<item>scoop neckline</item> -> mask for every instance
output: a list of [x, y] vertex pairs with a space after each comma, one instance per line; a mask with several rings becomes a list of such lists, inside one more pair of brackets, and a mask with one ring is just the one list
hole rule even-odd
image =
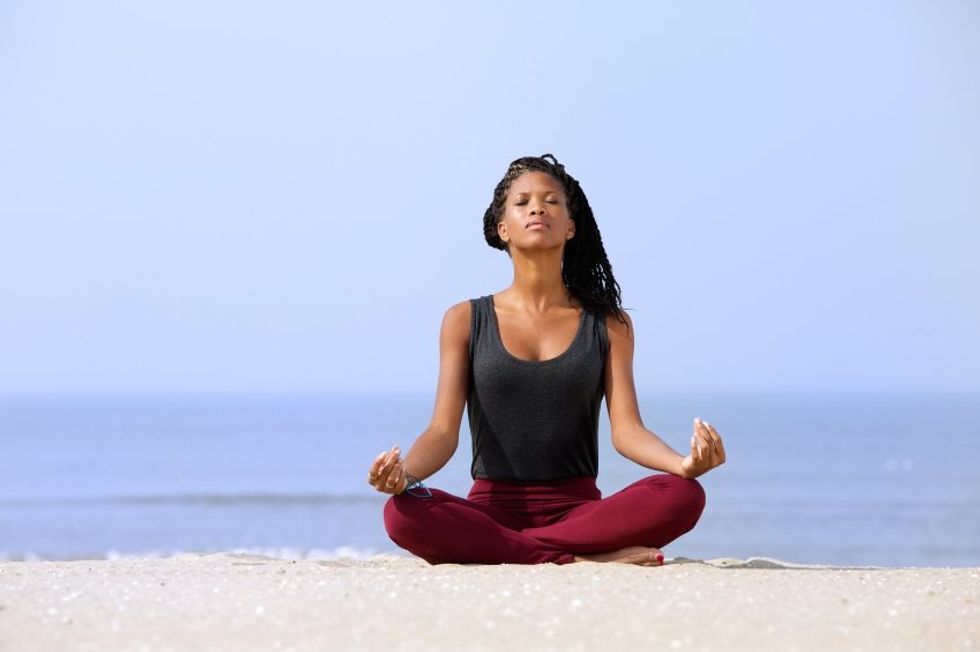
[[582, 308], [579, 323], [575, 334], [569, 346], [561, 353], [557, 356], [546, 360], [528, 360], [520, 358], [514, 355], [507, 349], [503, 343], [496, 314], [493, 294], [487, 295], [490, 316], [493, 321], [494, 330], [497, 343], [501, 351], [509, 358], [520, 363], [528, 365], [542, 365], [556, 362], [567, 356], [575, 347], [579, 340], [586, 320], [586, 310], [584, 306]]

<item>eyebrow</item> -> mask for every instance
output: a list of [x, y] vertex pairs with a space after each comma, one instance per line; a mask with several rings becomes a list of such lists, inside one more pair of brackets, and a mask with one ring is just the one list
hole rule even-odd
[[[545, 194], [555, 193], [559, 193], [562, 191], [558, 190], [548, 190], [550, 191], [545, 191], [544, 195]], [[516, 196], [528, 195], [532, 193], [526, 192], [518, 192], [520, 193], [515, 193], [515, 197]]]

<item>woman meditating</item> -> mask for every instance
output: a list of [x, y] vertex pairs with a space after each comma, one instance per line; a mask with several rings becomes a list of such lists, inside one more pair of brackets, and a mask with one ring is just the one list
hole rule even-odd
[[[460, 302], [446, 310], [440, 332], [440, 367], [434, 411], [430, 423], [402, 459], [398, 445], [379, 455], [370, 466], [367, 481], [379, 491], [392, 494], [383, 508], [387, 533], [396, 544], [431, 563], [569, 563], [585, 561], [662, 565], [662, 548], [693, 528], [703, 512], [706, 494], [696, 478], [725, 461], [723, 442], [713, 426], [695, 417], [690, 453], [684, 457], [642, 425], [631, 369], [635, 339], [631, 319], [621, 307], [620, 289], [613, 276], [591, 208], [579, 184], [552, 155], [515, 159], [498, 185], [483, 220], [486, 243], [507, 253], [513, 264], [513, 282], [504, 291]], [[605, 396], [615, 450], [643, 467], [665, 472], [650, 475], [604, 498], [597, 487], [599, 410]], [[421, 482], [444, 466], [455, 452], [465, 403], [472, 439], [471, 489], [465, 499]]]

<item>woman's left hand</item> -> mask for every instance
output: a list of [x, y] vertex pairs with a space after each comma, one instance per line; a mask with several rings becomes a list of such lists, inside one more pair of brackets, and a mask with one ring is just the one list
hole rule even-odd
[[399, 494], [403, 492], [408, 484], [400, 455], [400, 449], [396, 444], [389, 451], [381, 453], [374, 461], [368, 473], [368, 482], [378, 491], [384, 493]]
[[724, 463], [726, 458], [723, 443], [720, 436], [711, 424], [701, 421], [699, 417], [694, 419], [694, 434], [691, 440], [691, 454], [684, 458], [680, 466], [685, 478], [695, 478], [705, 473], [711, 469]]

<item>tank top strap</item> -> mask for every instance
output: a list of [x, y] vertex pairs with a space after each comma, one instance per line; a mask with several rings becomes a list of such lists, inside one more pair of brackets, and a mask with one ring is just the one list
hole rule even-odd
[[609, 347], [609, 342], [605, 316], [590, 312], [586, 315], [588, 320], [587, 324], [590, 337], [595, 342], [604, 359], [608, 355]]
[[471, 309], [471, 322], [469, 346], [469, 356], [471, 363], [481, 341], [487, 337], [491, 327], [489, 310], [491, 309], [489, 302], [489, 296], [483, 296], [470, 299]]

